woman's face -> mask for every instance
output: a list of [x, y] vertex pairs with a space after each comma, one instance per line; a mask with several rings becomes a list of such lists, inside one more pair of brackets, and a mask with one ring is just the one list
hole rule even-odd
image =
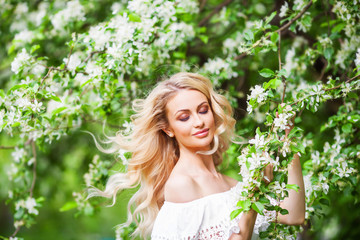
[[180, 152], [184, 148], [195, 152], [198, 151], [205, 151], [210, 150], [210, 145], [213, 139], [215, 128], [214, 118], [208, 100], [204, 94], [196, 90], [181, 90], [166, 104], [167, 116], [169, 124], [169, 128], [163, 130], [169, 135], [175, 137], [180, 147]]

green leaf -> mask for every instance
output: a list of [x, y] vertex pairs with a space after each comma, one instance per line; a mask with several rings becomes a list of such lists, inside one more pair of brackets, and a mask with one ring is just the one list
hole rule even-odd
[[141, 22], [141, 20], [140, 16], [134, 13], [130, 13], [132, 14], [129, 14], [129, 20], [133, 22]]
[[209, 37], [205, 35], [200, 35], [198, 36], [201, 40], [201, 41], [205, 43], [206, 45], [208, 42]]
[[253, 209], [258, 213], [261, 215], [265, 215], [263, 214], [264, 206], [262, 203], [258, 202], [255, 202], [251, 205], [252, 209]]
[[186, 58], [186, 54], [183, 52], [175, 51], [173, 54], [174, 57], [180, 59], [185, 59]]
[[279, 34], [277, 32], [273, 32], [271, 35], [271, 38], [270, 38], [272, 42], [272, 43], [276, 44], [279, 38]]
[[267, 19], [266, 17], [265, 26], [267, 24], [276, 16], [277, 12], [275, 10]]
[[20, 122], [16, 122], [12, 124], [11, 127], [15, 128], [16, 127], [20, 126]]
[[54, 95], [50, 95], [50, 99], [55, 100], [53, 101], [61, 102], [61, 100], [58, 96]]
[[25, 84], [18, 84], [14, 86], [8, 90], [8, 94], [9, 93], [15, 90], [25, 87], [27, 87], [27, 85]]
[[253, 41], [254, 39], [254, 35], [252, 31], [250, 30], [248, 30], [244, 32], [244, 38], [249, 41]]
[[351, 133], [352, 131], [352, 124], [350, 123], [346, 123], [348, 124], [342, 125], [342, 127], [341, 127], [343, 132], [346, 133]]
[[294, 191], [298, 192], [300, 188], [297, 184], [286, 184], [286, 188], [289, 189], [296, 190]]
[[5, 97], [5, 93], [4, 93], [3, 89], [0, 89], [0, 97], [4, 98]]
[[40, 49], [40, 45], [34, 45], [31, 47], [30, 54], [33, 54], [36, 50]]
[[66, 109], [68, 108], [66, 107], [62, 107], [55, 109], [52, 113], [52, 115], [55, 115], [61, 112]]
[[289, 214], [288, 210], [286, 209], [281, 209], [280, 212], [281, 215], [285, 215]]
[[334, 28], [332, 28], [331, 32], [333, 33], [340, 32], [346, 25], [346, 23], [339, 23], [341, 24], [337, 24]]
[[330, 201], [329, 200], [325, 198], [321, 198], [319, 202], [324, 205], [329, 206], [330, 206]]
[[282, 83], [282, 81], [276, 78], [275, 78], [273, 79], [272, 79], [266, 83], [264, 83], [264, 89], [267, 90], [268, 88], [275, 89]]
[[77, 207], [77, 205], [76, 201], [69, 201], [71, 202], [67, 202], [58, 210], [61, 212], [63, 212], [68, 211]]
[[233, 211], [232, 211], [230, 215], [231, 219], [232, 220], [238, 216], [243, 210], [241, 209], [237, 209]]
[[334, 49], [332, 48], [326, 48], [324, 51], [324, 57], [328, 60], [326, 61], [330, 61], [332, 56], [334, 52]]
[[269, 78], [275, 76], [275, 74], [271, 69], [265, 68], [259, 71], [259, 73], [260, 75], [266, 78]]

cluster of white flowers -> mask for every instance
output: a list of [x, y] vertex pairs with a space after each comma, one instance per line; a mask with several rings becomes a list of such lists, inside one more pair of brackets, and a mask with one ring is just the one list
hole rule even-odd
[[214, 59], [209, 59], [204, 65], [204, 70], [210, 73], [219, 75], [221, 72], [222, 71], [227, 69], [231, 66], [223, 59], [218, 57]]
[[82, 63], [82, 59], [84, 59], [82, 52], [74, 52], [70, 57], [70, 59], [66, 58], [63, 59], [63, 61], [66, 65], [67, 63], [67, 67], [70, 71], [74, 72], [78, 66]]
[[87, 186], [92, 186], [94, 182], [99, 181], [102, 176], [107, 170], [108, 162], [100, 161], [100, 159], [99, 155], [95, 155], [93, 158], [92, 162], [89, 165], [89, 171], [83, 175], [86, 185]]
[[264, 88], [259, 85], [255, 85], [255, 87], [251, 87], [250, 90], [251, 92], [249, 96], [248, 94], [247, 105], [247, 111], [249, 114], [252, 113], [253, 109], [253, 107], [250, 103], [251, 100], [255, 100], [256, 103], [261, 104], [267, 99], [268, 93]]
[[337, 1], [333, 7], [332, 10], [338, 17], [345, 21], [349, 21], [351, 18], [352, 17], [349, 11], [346, 6], [346, 4], [342, 1]]
[[265, 140], [265, 135], [262, 135], [256, 134], [254, 139], [249, 140], [249, 144], [254, 144], [256, 148], [260, 148], [264, 147], [267, 144], [268, 140]]
[[287, 113], [280, 113], [274, 120], [274, 125], [277, 129], [278, 128], [282, 130], [289, 129], [291, 128], [288, 126], [290, 123], [289, 119], [293, 116], [292, 115]]
[[[275, 118], [273, 124], [274, 122], [275, 129], [285, 130], [290, 128], [293, 124], [290, 120], [294, 115], [294, 113], [291, 106], [289, 105], [285, 105], [287, 106], [283, 106], [283, 112], [281, 113]], [[285, 151], [287, 152], [286, 149]], [[289, 147], [288, 145], [287, 147]]]
[[360, 48], [357, 49], [357, 50], [355, 62], [356, 67], [360, 69]]
[[255, 99], [256, 99], [257, 102], [260, 103], [264, 102], [266, 100], [267, 96], [268, 93], [266, 92], [264, 88], [259, 85], [254, 86], [256, 87], [251, 87], [250, 89], [251, 93], [248, 97], [248, 100]]
[[345, 38], [345, 39], [341, 44], [341, 49], [336, 53], [335, 64], [340, 66], [343, 69], [347, 68], [346, 67], [346, 63], [345, 65], [347, 59], [356, 49], [360, 48], [360, 36], [353, 36], [350, 38]]
[[14, 38], [15, 41], [19, 41], [25, 43], [31, 43], [35, 37], [34, 32], [27, 29], [24, 30], [16, 34]]
[[19, 52], [11, 64], [11, 70], [15, 73], [17, 74], [22, 69], [25, 71], [27, 71], [29, 66], [30, 66], [32, 58], [27, 52], [25, 48], [23, 48], [21, 52]]
[[287, 16], [289, 8], [288, 7], [288, 2], [285, 1], [283, 5], [282, 5], [280, 9], [280, 13], [279, 16], [282, 17], [282, 18]]
[[125, 239], [121, 236], [124, 232], [124, 229], [125, 225], [123, 224], [116, 226], [115, 233], [115, 239], [117, 240], [121, 240]]
[[25, 200], [21, 199], [15, 205], [15, 207], [17, 211], [21, 208], [26, 209], [30, 215], [31, 214], [38, 215], [39, 212], [38, 211], [35, 207], [37, 206], [36, 200], [33, 198], [29, 197]]
[[11, 152], [13, 153], [11, 154], [14, 160], [14, 162], [19, 163], [23, 157], [27, 156], [26, 155], [26, 152], [24, 148], [21, 148], [15, 147], [15, 151]]
[[70, 22], [75, 21], [84, 21], [85, 19], [85, 10], [84, 8], [78, 0], [73, 0], [66, 3], [66, 8], [63, 9], [58, 12], [53, 16], [51, 18], [51, 22], [53, 25], [55, 30], [59, 31], [63, 31], [64, 27]]
[[318, 36], [317, 39], [323, 48], [325, 48], [331, 46], [333, 44], [331, 39], [326, 35], [322, 36]]

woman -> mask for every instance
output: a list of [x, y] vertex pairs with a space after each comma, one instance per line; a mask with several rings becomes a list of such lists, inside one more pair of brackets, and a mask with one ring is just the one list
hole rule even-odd
[[[132, 157], [129, 163], [127, 173], [118, 173], [110, 177], [104, 192], [94, 189], [88, 197], [97, 196], [112, 197], [114, 203], [117, 192], [122, 189], [135, 187], [141, 185], [139, 189], [130, 200], [129, 205], [128, 223], [135, 221], [138, 227], [135, 233], [145, 238], [151, 235], [151, 239], [250, 239], [252, 234], [257, 215], [253, 210], [240, 215], [234, 220], [230, 221], [230, 213], [236, 200], [232, 198], [234, 192], [239, 183], [235, 180], [217, 172], [216, 168], [222, 161], [222, 153], [227, 149], [234, 130], [235, 121], [232, 117], [232, 109], [226, 98], [216, 93], [208, 79], [200, 75], [192, 73], [177, 73], [167, 80], [159, 83], [150, 93], [146, 99], [133, 101], [136, 114], [132, 116], [134, 127], [133, 132], [127, 136], [119, 134], [110, 140], [117, 144], [113, 151], [121, 148], [132, 153]], [[299, 185], [301, 190], [297, 193], [290, 192], [289, 197], [282, 202], [282, 207], [288, 209], [289, 215], [279, 216], [278, 222], [289, 224], [299, 224], [303, 222], [305, 209], [304, 202], [304, 190], [299, 159], [296, 155], [293, 161], [293, 167], [289, 172], [289, 183]], [[266, 175], [271, 179], [272, 173], [268, 166]], [[131, 215], [131, 205], [135, 209]]]

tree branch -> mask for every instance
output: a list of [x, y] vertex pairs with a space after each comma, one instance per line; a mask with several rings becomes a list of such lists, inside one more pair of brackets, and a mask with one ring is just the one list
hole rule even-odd
[[313, 1], [310, 1], [297, 16], [296, 16], [287, 23], [281, 27], [276, 31], [279, 33], [284, 30], [288, 28], [291, 24], [301, 17], [310, 7], [312, 5]]
[[[340, 88], [342, 84], [340, 84], [332, 88], [324, 89], [322, 90], [327, 91], [328, 91]], [[347, 83], [351, 82], [355, 80], [356, 80], [356, 78], [360, 77], [360, 74], [355, 76], [354, 77], [344, 82]]]
[[33, 165], [33, 177], [31, 187], [29, 191], [30, 193], [30, 197], [34, 196], [33, 195], [33, 193], [36, 181], [36, 175], [37, 177], [36, 173], [37, 159], [36, 146], [34, 141], [31, 142], [32, 147], [32, 151], [34, 160]]
[[[281, 57], [281, 34], [277, 34], [279, 35], [278, 48], [278, 58], [279, 70], [280, 72], [282, 68]], [[286, 84], [286, 80], [284, 76], [282, 76], [283, 90], [283, 94], [282, 98], [281, 103], [284, 103], [285, 96], [287, 83]]]
[[[290, 25], [302, 16], [306, 11], [312, 5], [313, 1], [310, 1], [298, 15], [297, 15], [287, 23], [285, 24], [277, 30], [274, 32], [278, 32], [280, 37], [281, 32], [289, 27], [290, 27]], [[242, 53], [242, 54], [236, 57], [235, 56], [235, 60], [238, 60], [246, 56], [248, 54], [246, 53]], [[260, 39], [248, 50], [250, 50], [254, 48], [260, 44], [261, 43], [261, 39]], [[263, 37], [264, 39], [264, 40], [270, 37], [271, 34], [267, 34], [269, 35]]]
[[17, 146], [0, 146], [0, 149], [13, 149]]
[[201, 27], [205, 25], [210, 19], [224, 7], [228, 5], [232, 2], [234, 1], [232, 0], [225, 0], [224, 2], [215, 7], [215, 9], [207, 16], [199, 22], [198, 26]]
[[[342, 84], [340, 84], [332, 88], [323, 89], [321, 90], [328, 91], [334, 90], [340, 88]], [[343, 83], [348, 83], [353, 81], [360, 77], [360, 74], [353, 77], [354, 78], [349, 79]], [[296, 105], [298, 103], [304, 99], [305, 98], [301, 99], [290, 104], [290, 106]]]

